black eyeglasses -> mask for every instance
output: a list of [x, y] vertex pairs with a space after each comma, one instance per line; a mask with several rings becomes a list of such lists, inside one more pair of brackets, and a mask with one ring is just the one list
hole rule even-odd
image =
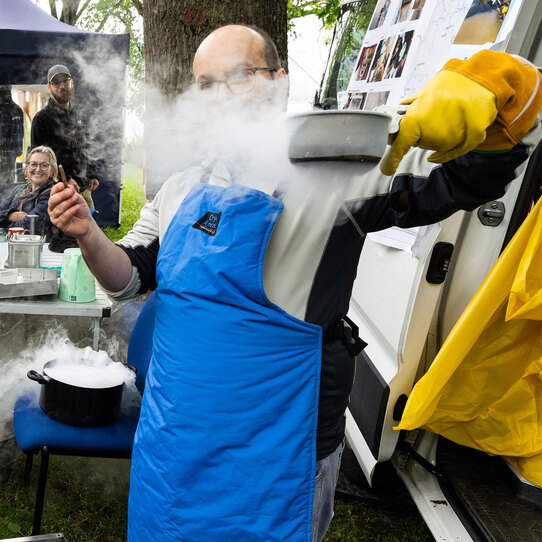
[[250, 92], [255, 88], [255, 76], [256, 72], [262, 72], [266, 71], [271, 73], [277, 71], [277, 69], [265, 67], [255, 67], [244, 69], [233, 73], [221, 80], [216, 80], [197, 82], [197, 88], [203, 98], [207, 100], [214, 100], [218, 94], [219, 85], [224, 84], [234, 94], [242, 94]]

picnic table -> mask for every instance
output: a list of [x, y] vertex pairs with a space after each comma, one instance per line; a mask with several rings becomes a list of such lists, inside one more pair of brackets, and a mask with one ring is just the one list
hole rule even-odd
[[[80, 303], [63, 301], [56, 296], [46, 296], [27, 298], [12, 298], [0, 299], [0, 314], [17, 314], [63, 316], [81, 318], [85, 317], [92, 319], [92, 330], [93, 348], [97, 351], [99, 346], [100, 326], [102, 318], [111, 316], [113, 302], [103, 291], [96, 281], [96, 299], [91, 302]], [[63, 254], [52, 252], [48, 249], [48, 244], [45, 243], [42, 254], [41, 263], [43, 267], [61, 267]], [[7, 257], [7, 243], [3, 241], [0, 245], [0, 268], [3, 268]]]

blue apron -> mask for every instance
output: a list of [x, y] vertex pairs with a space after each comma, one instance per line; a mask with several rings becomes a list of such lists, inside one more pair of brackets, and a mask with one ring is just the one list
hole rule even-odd
[[170, 541], [216, 542], [287, 541], [310, 541], [316, 454], [316, 431], [321, 352], [321, 328], [290, 316], [267, 299], [262, 284], [262, 267], [269, 236], [283, 206], [278, 199], [256, 190], [234, 184], [226, 188], [198, 183], [181, 204], [162, 241], [157, 264], [158, 287], [153, 352], [133, 451], [128, 521], [129, 542]]

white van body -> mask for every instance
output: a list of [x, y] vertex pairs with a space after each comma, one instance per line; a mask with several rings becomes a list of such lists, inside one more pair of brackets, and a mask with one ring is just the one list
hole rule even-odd
[[[424, 431], [402, 432], [392, 430], [400, 419], [405, 402], [415, 382], [424, 374], [455, 323], [527, 213], [532, 200], [540, 195], [542, 182], [542, 151], [539, 147], [518, 178], [510, 184], [504, 197], [473, 212], [459, 212], [442, 222], [428, 228], [421, 249], [414, 255], [367, 239], [364, 244], [348, 315], [359, 327], [359, 336], [369, 344], [356, 360], [356, 372], [347, 417], [346, 432], [347, 440], [368, 484], [376, 484], [380, 467], [392, 464], [404, 483], [436, 540], [476, 541], [483, 540], [539, 540], [542, 532], [542, 489], [532, 485], [503, 463], [502, 467], [511, 476], [495, 471], [497, 459], [444, 443], [438, 436]], [[542, 66], [542, 0], [526, 0], [521, 5], [521, 10], [506, 44], [506, 51], [526, 57], [537, 66]], [[353, 31], [343, 19], [338, 22], [328, 64], [316, 106], [326, 109], [341, 106], [345, 92], [345, 72], [354, 67], [353, 59], [338, 58], [342, 31]], [[426, 278], [433, 253], [444, 248], [440, 261], [443, 283], [430, 283]], [[366, 1], [343, 2], [345, 17], [359, 9], [366, 9]], [[467, 480], [477, 473], [485, 477], [484, 487], [476, 487]], [[466, 480], [456, 480], [452, 472], [463, 472]], [[455, 462], [455, 456], [462, 467], [444, 467]], [[485, 456], [491, 467], [485, 472]], [[401, 4], [401, 0], [392, 0], [392, 5]]]

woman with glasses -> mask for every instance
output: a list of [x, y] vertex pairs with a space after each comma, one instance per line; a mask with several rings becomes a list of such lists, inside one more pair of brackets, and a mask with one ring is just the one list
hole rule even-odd
[[27, 156], [25, 174], [28, 183], [16, 185], [12, 193], [0, 202], [0, 227], [22, 227], [29, 230], [30, 224], [29, 215], [36, 215], [35, 232], [46, 236], [46, 240], [50, 240], [52, 233], [47, 207], [51, 188], [58, 179], [58, 170], [56, 157], [51, 147], [41, 146], [33, 149]]

